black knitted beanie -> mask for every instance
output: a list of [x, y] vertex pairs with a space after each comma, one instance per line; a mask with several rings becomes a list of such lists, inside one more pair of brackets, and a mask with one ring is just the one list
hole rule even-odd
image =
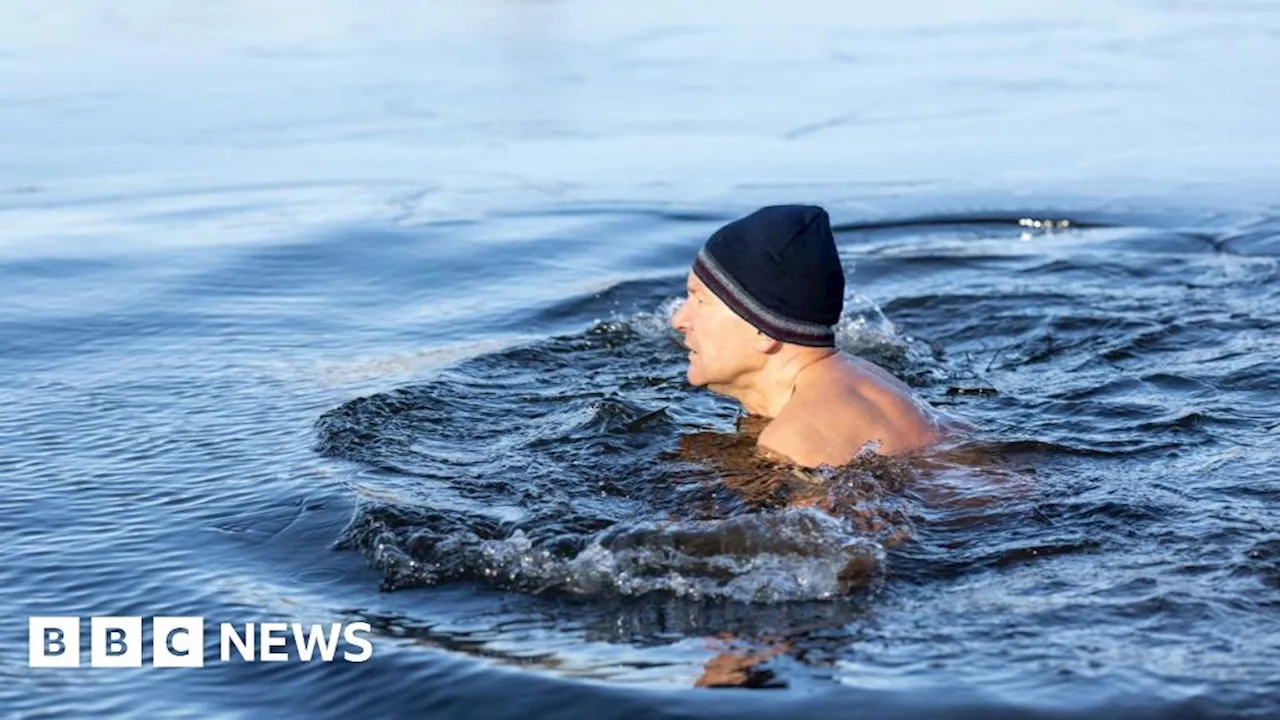
[[734, 312], [767, 335], [783, 342], [816, 347], [834, 346], [834, 327], [842, 312], [845, 280], [826, 210], [816, 206], [783, 205], [766, 207], [721, 228], [712, 235], [698, 254], [693, 266], [694, 273]]

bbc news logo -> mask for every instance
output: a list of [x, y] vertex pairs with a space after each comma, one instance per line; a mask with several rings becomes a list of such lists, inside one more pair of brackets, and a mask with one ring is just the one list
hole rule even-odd
[[[332, 662], [337, 659], [347, 662], [364, 662], [372, 657], [371, 628], [368, 622], [315, 624], [265, 622], [245, 624], [242, 628], [226, 622], [219, 625], [220, 660], [226, 662], [236, 657], [247, 662], [284, 662], [293, 659], [288, 651], [291, 643], [298, 660]], [[141, 667], [143, 663], [143, 618], [131, 616], [90, 617], [89, 650], [91, 667]], [[204, 618], [171, 616], [151, 618], [152, 664], [156, 667], [203, 667], [206, 659]], [[75, 616], [29, 617], [29, 667], [80, 667], [82, 658], [81, 618]]]

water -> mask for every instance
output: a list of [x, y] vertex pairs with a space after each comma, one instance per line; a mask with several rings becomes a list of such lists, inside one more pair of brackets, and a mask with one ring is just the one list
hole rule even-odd
[[[992, 0], [960, 7], [933, 1], [850, 8], [807, 3], [610, 6], [567, 0], [401, 8], [389, 3], [222, 4], [216, 9], [11, 2], [0, 13], [0, 524], [7, 552], [0, 595], [0, 707], [15, 715], [250, 716], [846, 716], [853, 706], [884, 715], [1274, 716], [1280, 713], [1280, 491], [1276, 490], [1280, 222], [1275, 64], [1280, 8], [1271, 3], [1126, 2], [1055, 8]], [[665, 327], [695, 249], [717, 225], [762, 203], [820, 201], [831, 209], [850, 282], [840, 344], [891, 369], [934, 405], [975, 425], [955, 446], [909, 461], [866, 458], [817, 480], [757, 461], [733, 404], [683, 386], [683, 354]], [[204, 670], [37, 670], [26, 667], [26, 615], [201, 615], [213, 622], [370, 621], [376, 655], [363, 665], [210, 663]], [[690, 690], [748, 655], [770, 659], [738, 678], [774, 691]]]

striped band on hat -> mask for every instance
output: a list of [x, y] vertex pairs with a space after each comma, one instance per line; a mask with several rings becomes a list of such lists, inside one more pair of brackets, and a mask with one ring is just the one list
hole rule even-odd
[[831, 347], [835, 345], [835, 335], [833, 327], [786, 317], [766, 307], [744, 289], [704, 247], [698, 254], [693, 264], [693, 271], [733, 312], [770, 337], [783, 342], [814, 347]]

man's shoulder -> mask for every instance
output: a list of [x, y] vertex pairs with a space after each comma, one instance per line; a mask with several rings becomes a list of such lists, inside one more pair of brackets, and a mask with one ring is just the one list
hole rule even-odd
[[825, 426], [861, 428], [872, 439], [877, 439], [889, 445], [916, 445], [931, 425], [931, 411], [906, 384], [886, 370], [868, 361], [851, 356], [853, 360], [845, 365], [846, 372], [832, 373], [825, 385], [811, 387], [797, 408]]
[[849, 461], [867, 441], [874, 440], [880, 423], [872, 408], [855, 399], [844, 401], [832, 397], [832, 402], [822, 403], [792, 401], [761, 433], [757, 442], [760, 448], [791, 459], [799, 464], [812, 467], [822, 464], [839, 465]]
[[857, 382], [843, 379], [842, 381], [811, 387], [796, 395], [783, 409], [777, 419], [787, 426], [808, 427], [822, 432], [845, 434], [850, 427], [869, 427], [882, 425], [886, 416], [880, 404], [866, 394]]
[[774, 420], [762, 431], [757, 440], [757, 445], [759, 449], [807, 467], [815, 467], [822, 464], [840, 465], [845, 461], [830, 438], [819, 426], [801, 419], [789, 419], [781, 416]]
[[894, 454], [929, 444], [933, 436], [928, 419], [909, 396], [888, 400], [861, 392], [858, 386], [838, 383], [822, 388], [814, 388], [790, 401], [782, 411], [760, 434], [757, 444], [763, 449], [810, 467], [822, 464], [840, 465], [848, 462], [868, 443], [873, 443], [882, 454]]

